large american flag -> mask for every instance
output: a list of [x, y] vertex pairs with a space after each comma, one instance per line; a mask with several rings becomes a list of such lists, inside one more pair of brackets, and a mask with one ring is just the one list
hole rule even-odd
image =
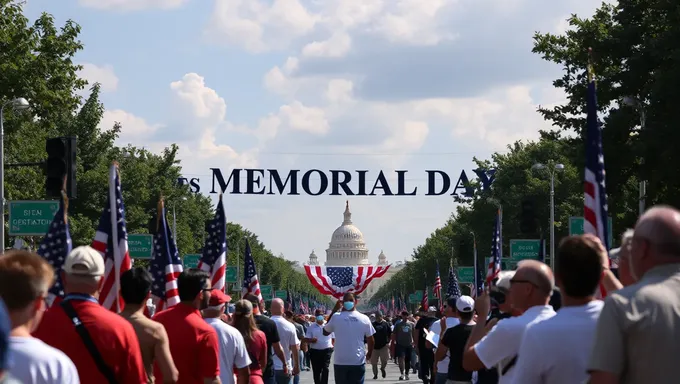
[[242, 297], [248, 294], [252, 294], [258, 297], [259, 301], [262, 302], [263, 300], [261, 293], [259, 281], [255, 264], [252, 254], [248, 239], [246, 239], [245, 242], [244, 269], [244, 276], [242, 288]]
[[499, 209], [496, 216], [494, 231], [492, 241], [492, 253], [489, 264], [486, 276], [486, 283], [489, 287], [491, 283], [495, 278], [497, 278], [501, 270], [501, 248], [502, 244], [500, 227], [501, 213]]
[[390, 266], [361, 266], [347, 267], [315, 266], [305, 265], [305, 271], [309, 280], [316, 289], [323, 295], [331, 295], [338, 299], [342, 298], [345, 293], [361, 294], [368, 286], [373, 279], [381, 277], [386, 273]]
[[120, 312], [124, 305], [119, 294], [120, 288], [120, 275], [131, 268], [131, 262], [128, 250], [128, 236], [126, 228], [124, 205], [122, 197], [120, 180], [117, 163], [110, 166], [109, 179], [109, 187], [106, 205], [103, 210], [94, 239], [91, 246], [101, 254], [105, 262], [105, 273], [101, 283], [99, 301], [104, 307], [113, 311]]
[[59, 303], [64, 296], [64, 292], [61, 277], [64, 261], [72, 249], [72, 241], [70, 235], [67, 214], [67, 202], [65, 194], [60, 202], [59, 208], [55, 215], [47, 233], [37, 251], [37, 253], [48, 261], [55, 271], [56, 280], [48, 292], [48, 303], [50, 306]]
[[440, 310], [443, 308], [442, 291], [442, 286], [439, 267], [439, 262], [437, 259], [436, 268], [436, 276], [434, 285], [433, 290], [434, 295], [437, 299]]
[[158, 301], [156, 308], [157, 312], [170, 307], [180, 302], [179, 297], [177, 279], [183, 269], [182, 263], [180, 259], [176, 244], [167, 222], [165, 208], [161, 200], [158, 210], [158, 221], [157, 232], [154, 238], [153, 256], [151, 261], [150, 272], [153, 278], [153, 283], [151, 292]]
[[222, 198], [222, 195], [220, 195], [213, 220], [208, 224], [208, 235], [198, 267], [211, 275], [212, 285], [213, 289], [225, 291], [226, 285], [226, 255], [227, 249], [226, 226], [226, 221]]
[[458, 297], [462, 296], [459, 285], [456, 273], [452, 261], [451, 261], [450, 265], [448, 278], [447, 297]]

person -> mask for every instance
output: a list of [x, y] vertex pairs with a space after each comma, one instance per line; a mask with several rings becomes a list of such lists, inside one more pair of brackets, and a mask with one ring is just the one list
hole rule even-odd
[[680, 211], [668, 206], [655, 206], [644, 213], [636, 223], [632, 239], [629, 259], [631, 276], [638, 281], [607, 296], [597, 324], [593, 348], [588, 367], [592, 384], [614, 383], [638, 384], [643, 383], [676, 383], [680, 374], [680, 368], [676, 358], [680, 353], [680, 316], [677, 309], [680, 305]]
[[[636, 279], [631, 275], [630, 262], [631, 245], [635, 230], [629, 229], [623, 232], [621, 239], [621, 245], [618, 249], [618, 256], [619, 260], [618, 271], [618, 278], [623, 286], [629, 286], [636, 283]], [[614, 251], [613, 249], [610, 254]]]
[[221, 318], [225, 311], [225, 305], [232, 300], [230, 297], [220, 290], [213, 290], [210, 295], [209, 306], [202, 311], [205, 321], [216, 331], [219, 343], [220, 373], [220, 378], [221, 384], [234, 384], [234, 372], [237, 372], [238, 384], [245, 384], [249, 383], [250, 372], [249, 367], [252, 362], [249, 356], [244, 339], [237, 329], [224, 322]]
[[71, 360], [61, 351], [46, 344], [42, 341], [31, 336], [31, 332], [36, 328], [41, 321], [45, 310], [48, 290], [54, 282], [54, 270], [48, 262], [39, 255], [23, 250], [13, 250], [0, 257], [0, 297], [4, 302], [7, 308], [11, 322], [11, 333], [9, 339], [9, 349], [12, 356], [13, 364], [9, 372], [16, 379], [26, 383], [46, 384], [51, 383], [76, 384], [80, 382], [77, 369]]
[[138, 340], [132, 325], [121, 316], [101, 306], [98, 300], [100, 289], [100, 283], [105, 271], [104, 259], [98, 251], [89, 246], [81, 246], [73, 249], [65, 259], [61, 276], [65, 294], [61, 303], [52, 306], [44, 315], [42, 320], [33, 335], [47, 344], [64, 352], [75, 364], [81, 383], [104, 383], [114, 381], [121, 383], [147, 383], [147, 377]]
[[[292, 311], [284, 311], [284, 318], [292, 324], [295, 328], [296, 334], [299, 344], [298, 355], [298, 360], [300, 365], [301, 371], [303, 366], [304, 356], [303, 349], [305, 349], [304, 342], [304, 334], [305, 332], [303, 326], [297, 322], [295, 317]], [[293, 384], [299, 384], [300, 380], [300, 374], [298, 374], [293, 376]]]
[[555, 316], [532, 326], [530, 330], [525, 332], [519, 350], [514, 379], [516, 383], [531, 384], [569, 384], [586, 382], [588, 378], [586, 371], [590, 351], [595, 334], [596, 323], [604, 303], [594, 297], [600, 283], [604, 268], [610, 263], [607, 252], [598, 238], [592, 235], [567, 236], [560, 242], [555, 263], [555, 279], [562, 293], [563, 306]]
[[382, 312], [378, 312], [376, 315], [376, 320], [372, 324], [375, 331], [374, 338], [374, 350], [370, 360], [374, 376], [373, 378], [375, 381], [378, 377], [378, 360], [380, 360], [380, 371], [383, 379], [386, 377], [386, 368], [389, 357], [389, 343], [391, 339], [392, 332], [391, 325], [384, 320]]
[[[492, 307], [491, 313], [486, 321], [487, 324], [492, 321], [496, 322], [503, 319], [509, 318], [515, 315], [521, 315], [520, 311], [512, 308], [510, 301], [510, 282], [516, 271], [501, 271], [494, 283], [490, 288], [490, 296]], [[492, 367], [489, 369], [479, 369], [477, 372], [477, 384], [497, 384], [499, 379], [497, 367]]]
[[178, 372], [171, 355], [168, 336], [163, 325], [152, 320], [144, 315], [144, 308], [153, 283], [152, 276], [145, 267], [135, 267], [123, 273], [120, 278], [121, 295], [125, 303], [121, 316], [127, 320], [134, 328], [141, 351], [148, 382], [153, 384], [155, 380], [153, 373], [154, 363], [158, 364], [166, 383], [175, 383], [178, 379]]
[[463, 368], [462, 364], [465, 347], [474, 325], [473, 318], [475, 301], [469, 296], [462, 296], [456, 300], [455, 306], [455, 310], [459, 324], [447, 329], [446, 318], [441, 319], [439, 324], [441, 337], [440, 337], [435, 358], [438, 363], [444, 361], [449, 353], [447, 372], [447, 383], [454, 384], [471, 384], [473, 374]]
[[335, 305], [323, 330], [324, 335], [336, 334], [342, 336], [336, 339], [334, 365], [334, 375], [335, 383], [350, 384], [363, 384], [365, 376], [365, 368], [366, 360], [371, 358], [374, 347], [374, 336], [375, 331], [368, 317], [356, 310], [356, 299], [352, 293], [347, 293]]
[[[444, 314], [446, 327], [444, 329], [452, 328], [460, 323], [456, 309], [456, 305], [458, 298], [457, 296], [448, 297], [444, 306]], [[445, 384], [448, 378], [449, 354], [445, 353], [441, 359], [435, 359], [435, 373], [432, 378], [435, 384]], [[436, 335], [436, 341], [437, 345], [433, 345], [428, 339], [427, 344], [428, 348], [437, 348], [438, 342], [441, 338], [442, 321], [441, 319], [434, 322], [430, 327], [430, 331]]]
[[409, 380], [409, 374], [411, 363], [414, 343], [415, 324], [408, 319], [409, 314], [406, 310], [401, 313], [402, 320], [395, 327], [392, 337], [395, 343], [395, 352], [398, 358], [398, 361], [400, 373], [399, 380]]
[[309, 346], [309, 354], [312, 368], [312, 372], [314, 384], [328, 384], [330, 360], [334, 350], [334, 346], [335, 338], [334, 334], [324, 335], [323, 330], [325, 323], [323, 312], [319, 309], [315, 309], [315, 316], [316, 322], [310, 325], [307, 329], [305, 336], [305, 341]]
[[[276, 384], [273, 367], [273, 355], [277, 355], [280, 361], [284, 360], [283, 348], [281, 346], [277, 326], [271, 319], [264, 315], [264, 303], [256, 296], [252, 294], [247, 294], [243, 299], [250, 301], [253, 309], [253, 314], [257, 327], [265, 334], [267, 342], [267, 350], [268, 352], [267, 363], [263, 371], [263, 380], [265, 384]], [[288, 376], [288, 371], [287, 366], [283, 366], [284, 372]]]
[[[208, 307], [212, 289], [210, 275], [206, 272], [192, 267], [182, 272], [177, 279], [179, 303], [163, 311], [156, 313], [153, 319], [163, 325], [168, 335], [170, 343], [170, 351], [179, 373], [178, 383], [205, 383], [220, 384], [219, 343], [217, 333], [208, 323], [204, 321], [199, 311]], [[158, 369], [154, 369], [156, 381], [162, 382], [164, 374]]]
[[[484, 368], [489, 369], [495, 366], [499, 367], [499, 384], [506, 384], [513, 383], [514, 366], [517, 360], [517, 355], [524, 332], [534, 324], [548, 319], [555, 315], [555, 311], [548, 305], [554, 286], [554, 277], [549, 267], [540, 261], [532, 260], [524, 260], [519, 263], [516, 271], [511, 281], [510, 294], [510, 300], [514, 309], [521, 311], [522, 315], [499, 321], [494, 320], [487, 324], [483, 321], [478, 322], [474, 327], [466, 345], [463, 360], [463, 368], [467, 371], [471, 372]], [[476, 299], [475, 308], [479, 319], [486, 319], [490, 309], [490, 298], [488, 289]]]
[[247, 300], [240, 300], [235, 304], [232, 319], [232, 326], [239, 331], [243, 338], [251, 361], [250, 369], [249, 384], [263, 384], [263, 369], [267, 364], [268, 353], [266, 335], [257, 328], [253, 315], [253, 307], [251, 302]]
[[11, 320], [5, 305], [1, 298], [0, 300], [0, 384], [24, 384], [12, 376], [9, 371], [11, 365], [10, 352], [10, 335], [12, 327]]
[[273, 367], [277, 384], [291, 384], [293, 377], [299, 374], [300, 370], [299, 353], [298, 355], [300, 341], [297, 336], [297, 332], [295, 326], [284, 318], [284, 305], [283, 300], [276, 298], [271, 302], [271, 311], [272, 315], [271, 319], [276, 325], [280, 339], [280, 343], [283, 350], [284, 359], [281, 359], [277, 356], [274, 357], [274, 363]]
[[432, 349], [427, 347], [426, 341], [427, 335], [432, 324], [438, 319], [437, 309], [434, 305], [427, 308], [423, 308], [420, 312], [420, 317], [415, 324], [414, 341], [416, 347], [414, 351], [417, 357], [419, 378], [423, 381], [423, 384], [429, 384], [431, 376], [434, 379], [434, 353]]

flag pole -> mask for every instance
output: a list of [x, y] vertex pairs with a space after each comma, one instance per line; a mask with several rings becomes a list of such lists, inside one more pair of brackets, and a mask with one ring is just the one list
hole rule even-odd
[[118, 211], [116, 205], [116, 190], [117, 186], [116, 184], [117, 164], [113, 163], [110, 168], [109, 181], [109, 203], [110, 215], [112, 230], [112, 239], [111, 241], [113, 254], [114, 264], [115, 289], [116, 289], [115, 299], [116, 303], [117, 313], [121, 312], [119, 295], [120, 297], [120, 263], [122, 263], [119, 246], [117, 243], [118, 237], [118, 222], [117, 217]]

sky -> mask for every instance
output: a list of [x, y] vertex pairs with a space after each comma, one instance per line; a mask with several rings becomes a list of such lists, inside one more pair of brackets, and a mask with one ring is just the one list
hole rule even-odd
[[224, 198], [228, 219], [255, 232], [272, 252], [303, 263], [313, 249], [323, 262], [332, 233], [343, 221], [345, 200], [349, 200], [353, 222], [362, 232], [374, 263], [382, 249], [391, 262], [407, 260], [435, 229], [442, 226], [456, 208], [451, 196], [426, 196], [427, 170], [443, 170], [455, 181], [462, 170], [474, 178], [473, 156], [484, 160], [517, 140], [537, 140], [539, 130], [551, 128], [536, 111], [537, 107], [561, 104], [566, 95], [551, 85], [562, 69], [531, 53], [534, 32], [564, 33], [570, 14], [589, 17], [601, 2], [597, 0], [211, 0], [27, 0], [25, 11], [30, 19], [48, 11], [61, 26], [70, 18], [82, 26], [81, 39], [86, 48], [75, 57], [86, 80], [101, 83], [106, 111], [100, 127], [109, 130], [116, 121], [123, 125], [117, 145], [131, 144], [159, 153], [173, 142], [179, 145], [183, 176], [200, 179], [201, 193], [208, 193], [212, 186], [211, 168], [220, 168], [226, 177], [233, 168], [275, 169], [284, 175], [290, 170], [368, 170], [369, 190], [381, 169], [396, 189], [395, 170], [407, 170], [406, 184], [420, 188], [416, 196], [300, 196], [226, 194]]

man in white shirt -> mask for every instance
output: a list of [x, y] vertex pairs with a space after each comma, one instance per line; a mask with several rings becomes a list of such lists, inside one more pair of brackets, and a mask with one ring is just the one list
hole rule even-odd
[[[524, 260], [518, 264], [518, 268], [511, 280], [510, 294], [510, 302], [513, 308], [524, 312], [521, 316], [501, 320], [494, 327], [495, 321], [490, 321], [487, 326], [483, 321], [478, 322], [473, 329], [466, 345], [463, 360], [463, 368], [467, 371], [472, 372], [484, 368], [488, 369], [498, 365], [499, 373], [499, 384], [508, 384], [513, 383], [514, 366], [517, 360], [520, 344], [525, 331], [534, 324], [548, 319], [555, 315], [555, 311], [548, 305], [554, 286], [554, 277], [549, 267], [543, 263], [535, 260]], [[488, 290], [479, 296], [475, 303], [478, 318], [483, 319], [487, 318], [490, 310], [490, 299]]]
[[316, 322], [310, 324], [307, 328], [304, 341], [309, 344], [309, 353], [312, 369], [314, 384], [327, 384], [329, 376], [329, 367], [335, 340], [334, 334], [324, 335], [323, 328], [325, 321], [322, 310], [317, 309], [315, 312]]
[[250, 358], [246, 347], [244, 338], [238, 330], [224, 322], [221, 318], [225, 310], [225, 305], [232, 299], [220, 290], [212, 290], [209, 302], [209, 306], [202, 311], [205, 321], [214, 328], [218, 336], [219, 348], [220, 370], [220, 378], [221, 384], [235, 384], [234, 377], [233, 368], [237, 368], [239, 384], [246, 384], [249, 380], [250, 371], [249, 367], [252, 362]]
[[557, 253], [555, 277], [562, 294], [562, 307], [554, 317], [534, 325], [523, 336], [514, 375], [514, 384], [565, 384], [584, 383], [588, 378], [587, 367], [594, 338], [598, 318], [603, 306], [603, 302], [595, 299], [595, 293], [600, 282], [605, 262], [608, 266], [608, 254], [598, 238], [592, 235], [569, 236], [562, 240]]
[[48, 290], [54, 282], [54, 270], [46, 260], [36, 254], [22, 250], [13, 250], [0, 257], [0, 296], [7, 306], [12, 325], [12, 329], [10, 337], [10, 351], [13, 362], [13, 366], [9, 369], [10, 374], [19, 381], [24, 383], [45, 384], [51, 383], [58, 384], [76, 384], [80, 382], [77, 370], [72, 361], [62, 352], [31, 336], [31, 332], [35, 330], [41, 320], [45, 310]]
[[[291, 384], [293, 376], [298, 375], [300, 371], [299, 350], [300, 341], [297, 336], [297, 332], [295, 326], [283, 317], [284, 309], [284, 305], [283, 300], [276, 298], [272, 301], [271, 308], [272, 315], [271, 320], [275, 322], [279, 334], [280, 342], [286, 362], [282, 362], [275, 354], [273, 367], [277, 384]], [[284, 372], [284, 363], [287, 368], [288, 373]]]
[[[446, 329], [452, 328], [460, 323], [456, 309], [456, 304], [458, 297], [452, 296], [447, 299], [443, 315], [446, 319]], [[449, 354], [447, 353], [445, 358], [435, 364], [435, 373], [434, 384], [446, 384], [449, 364]], [[441, 330], [441, 320], [437, 320], [430, 327], [430, 331], [436, 335], [435, 342], [437, 342], [441, 336], [440, 334]], [[437, 345], [433, 345], [428, 339], [427, 347], [436, 349]]]

